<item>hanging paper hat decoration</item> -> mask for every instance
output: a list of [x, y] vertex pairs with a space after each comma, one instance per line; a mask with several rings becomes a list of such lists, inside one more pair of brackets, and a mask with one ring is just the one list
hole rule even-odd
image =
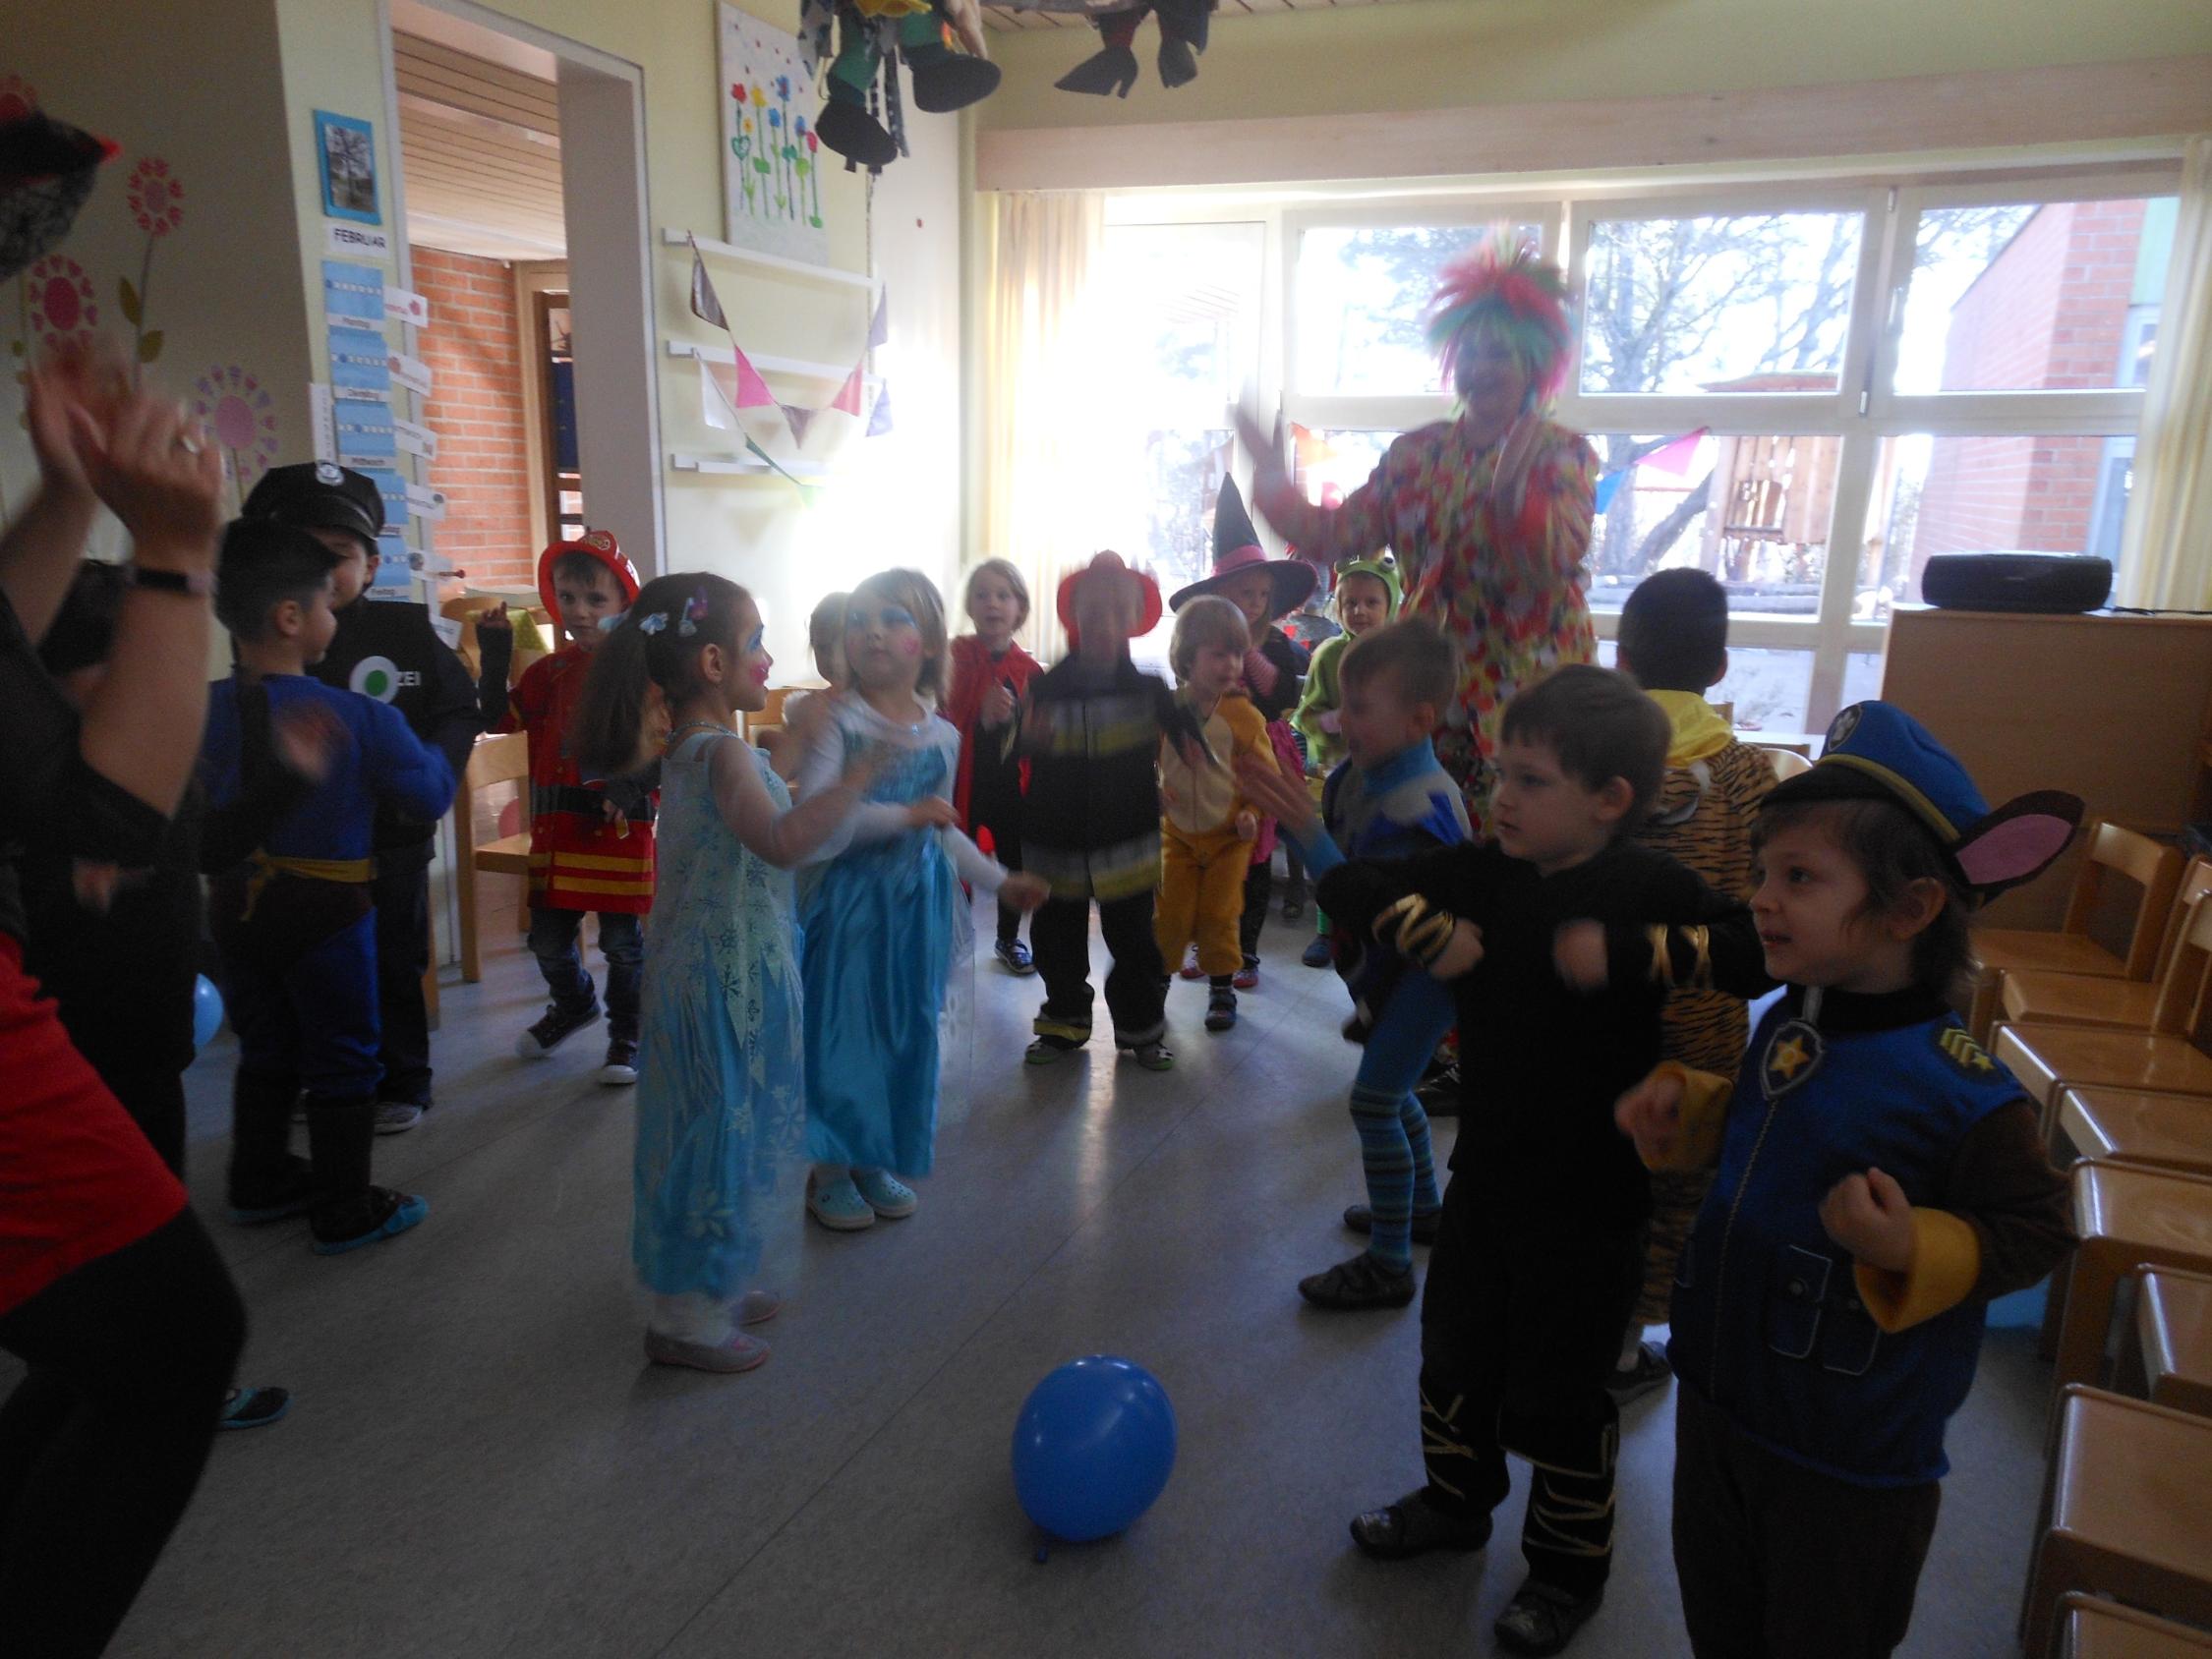
[[1778, 784], [1768, 796], [1763, 811], [1807, 801], [1882, 800], [1902, 808], [1944, 849], [1965, 888], [1980, 902], [2035, 877], [2064, 853], [2080, 819], [2084, 802], [2059, 790], [2024, 794], [1992, 811], [1964, 768], [1917, 719], [1892, 703], [1868, 701], [1843, 709], [1829, 728], [1822, 758], [1812, 769]]
[[[875, 173], [908, 151], [898, 68], [902, 59], [909, 69], [915, 107], [927, 113], [948, 113], [977, 102], [997, 88], [1002, 71], [989, 61], [976, 0], [803, 0], [799, 28], [802, 49], [813, 62], [830, 59], [826, 98], [813, 128], [821, 143], [846, 157], [848, 170], [858, 164]], [[838, 50], [831, 58], [833, 27]]]
[[1073, 4], [1051, 0], [1013, 0], [1015, 10], [1077, 11], [1087, 15], [1101, 36], [1101, 50], [1077, 66], [1055, 84], [1059, 89], [1090, 94], [1127, 96], [1139, 74], [1134, 46], [1138, 28], [1148, 14], [1157, 20], [1161, 37], [1156, 66], [1163, 86], [1173, 89], [1197, 79], [1196, 57], [1207, 48], [1210, 16], [1218, 0], [1142, 0], [1113, 8], [1077, 0]]
[[1319, 581], [1317, 568], [1300, 559], [1269, 560], [1233, 477], [1225, 475], [1217, 495], [1213, 533], [1214, 554], [1212, 575], [1174, 593], [1169, 605], [1177, 611], [1193, 598], [1218, 593], [1235, 577], [1251, 568], [1264, 568], [1272, 582], [1271, 606], [1277, 616], [1301, 606]]
[[1504, 341], [1529, 376], [1529, 404], [1532, 408], [1555, 396], [1564, 386], [1572, 360], [1572, 332], [1566, 282], [1558, 267], [1542, 259], [1531, 245], [1501, 233], [1445, 266], [1428, 314], [1427, 336], [1431, 348], [1439, 352], [1444, 383], [1459, 391], [1461, 358], [1475, 339], [1488, 337]]
[[19, 83], [11, 104], [18, 112], [0, 125], [0, 282], [14, 277], [61, 242], [90, 192], [99, 166], [118, 152], [118, 145], [56, 120], [37, 110], [29, 87]]

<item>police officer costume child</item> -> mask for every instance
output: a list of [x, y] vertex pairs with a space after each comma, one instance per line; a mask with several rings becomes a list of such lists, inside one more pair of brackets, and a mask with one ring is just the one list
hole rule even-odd
[[[263, 476], [244, 501], [243, 516], [268, 518], [316, 535], [343, 555], [345, 543], [358, 542], [368, 557], [363, 594], [337, 611], [337, 634], [314, 675], [332, 688], [349, 689], [395, 708], [420, 740], [442, 753], [455, 778], [462, 775], [481, 723], [475, 683], [457, 654], [438, 636], [426, 603], [368, 598], [385, 519], [382, 495], [371, 478], [327, 461], [276, 467]], [[374, 832], [376, 925], [382, 1075], [377, 1113], [377, 1132], [389, 1135], [414, 1127], [434, 1100], [428, 1013], [422, 985], [430, 960], [429, 872], [437, 824], [380, 809]]]

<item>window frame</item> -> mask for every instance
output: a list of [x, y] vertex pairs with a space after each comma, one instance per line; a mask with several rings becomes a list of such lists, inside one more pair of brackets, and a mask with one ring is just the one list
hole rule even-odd
[[[1297, 358], [1297, 266], [1303, 237], [1309, 230], [1525, 222], [1542, 226], [1544, 257], [1565, 259], [1578, 336], [1584, 328], [1591, 235], [1600, 220], [1848, 210], [1863, 214], [1852, 305], [1834, 392], [1697, 395], [1583, 392], [1578, 380], [1555, 401], [1554, 418], [1578, 431], [1686, 431], [1703, 426], [1717, 436], [1829, 435], [1839, 440], [1827, 548], [1864, 547], [1882, 442], [1913, 434], [2135, 436], [2145, 396], [2141, 388], [1897, 394], [1891, 389], [1922, 212], [1949, 207], [2166, 196], [2180, 190], [2180, 152], [2162, 147], [2116, 159], [1960, 169], [1904, 165], [1875, 175], [1789, 171], [1685, 186], [1678, 177], [1549, 181], [1523, 178], [1435, 191], [1117, 193], [1106, 199], [1108, 226], [1257, 221], [1264, 226], [1257, 382], [1248, 400], [1301, 427], [1402, 432], [1451, 417], [1449, 394], [1351, 395], [1301, 391], [1290, 380]], [[1859, 559], [1827, 556], [1818, 610], [1812, 617], [1730, 614], [1731, 646], [1812, 653], [1808, 724], [1822, 730], [1839, 706], [1848, 658], [1885, 651], [1889, 623], [1853, 619]], [[1601, 639], [1617, 635], [1617, 612], [1593, 612]], [[1239, 445], [1232, 464], [1248, 482], [1252, 458]]]

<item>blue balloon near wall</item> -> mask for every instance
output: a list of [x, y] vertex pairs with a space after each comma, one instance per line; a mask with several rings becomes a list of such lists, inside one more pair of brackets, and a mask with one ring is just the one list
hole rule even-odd
[[196, 1050], [204, 1050], [213, 1039], [221, 1027], [224, 1016], [224, 1005], [219, 990], [209, 978], [204, 974], [197, 977], [194, 996], [194, 1042]]
[[1147, 1371], [1128, 1359], [1096, 1354], [1065, 1364], [1046, 1375], [1025, 1401], [1016, 1426], [1011, 1457], [1017, 1493], [1023, 1510], [1041, 1529], [1067, 1542], [1085, 1542], [1122, 1532], [1141, 1516], [1165, 1489], [1178, 1446], [1175, 1414], [1164, 1389]]

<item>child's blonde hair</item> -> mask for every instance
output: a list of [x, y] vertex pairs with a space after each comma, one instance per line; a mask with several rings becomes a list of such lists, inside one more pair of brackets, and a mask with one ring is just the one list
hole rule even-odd
[[830, 685], [837, 686], [848, 673], [844, 651], [845, 612], [850, 597], [847, 593], [840, 592], [825, 596], [810, 614], [808, 624], [809, 649], [818, 674]]
[[942, 700], [945, 686], [947, 640], [945, 614], [941, 597], [934, 585], [920, 570], [897, 568], [868, 577], [848, 595], [845, 609], [848, 622], [852, 610], [863, 607], [870, 597], [877, 602], [902, 605], [914, 618], [923, 643], [925, 658], [916, 687], [917, 692], [934, 700]]
[[1005, 582], [1016, 598], [1020, 610], [1015, 625], [1017, 629], [1026, 625], [1031, 609], [1031, 598], [1025, 581], [1017, 566], [1005, 558], [993, 557], [981, 561], [969, 571], [963, 588], [962, 614], [972, 614], [975, 583], [987, 575], [996, 577]]
[[1177, 614], [1171, 642], [1170, 660], [1179, 681], [1190, 678], [1199, 648], [1210, 645], [1229, 650], [1241, 658], [1251, 648], [1251, 633], [1245, 613], [1231, 601], [1218, 596], [1202, 596], [1187, 602]]

